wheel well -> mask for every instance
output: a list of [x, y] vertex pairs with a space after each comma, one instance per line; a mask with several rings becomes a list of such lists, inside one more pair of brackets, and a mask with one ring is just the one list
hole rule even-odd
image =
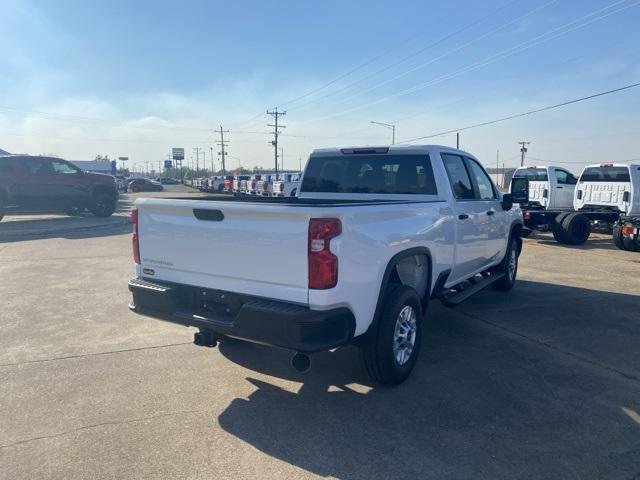
[[430, 252], [425, 247], [417, 247], [396, 254], [388, 263], [383, 278], [378, 297], [374, 318], [371, 325], [375, 324], [381, 310], [386, 288], [391, 283], [408, 285], [414, 288], [422, 290], [422, 293], [418, 292], [424, 312], [427, 307], [430, 295], [432, 281], [431, 277], [432, 273], [432, 262]]
[[523, 225], [521, 223], [517, 223], [512, 226], [510, 234], [510, 238], [514, 238], [516, 241], [518, 248], [518, 254], [522, 251], [522, 247], [523, 243], [522, 238]]

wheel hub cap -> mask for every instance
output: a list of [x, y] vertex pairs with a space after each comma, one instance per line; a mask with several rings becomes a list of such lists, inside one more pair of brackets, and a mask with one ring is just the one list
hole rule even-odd
[[417, 319], [415, 311], [412, 307], [407, 305], [399, 313], [397, 318], [394, 332], [393, 351], [396, 362], [400, 365], [404, 365], [410, 358], [415, 345], [417, 326]]

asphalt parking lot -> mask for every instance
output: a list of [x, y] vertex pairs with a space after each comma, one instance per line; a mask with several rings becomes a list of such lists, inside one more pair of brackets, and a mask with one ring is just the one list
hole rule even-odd
[[585, 246], [571, 247], [555, 244], [550, 234], [535, 234], [525, 241], [516, 288], [508, 295], [492, 291], [482, 292], [454, 310], [432, 302], [428, 312], [426, 341], [413, 377], [398, 388], [380, 388], [370, 383], [352, 347], [316, 355], [310, 372], [298, 375], [289, 366], [287, 352], [239, 342], [205, 350], [191, 345], [193, 330], [134, 315], [128, 311], [127, 281], [133, 274], [127, 213], [134, 196], [125, 195], [119, 211], [105, 223], [89, 217], [24, 216], [4, 219], [0, 230], [0, 478], [183, 478], [494, 479], [640, 479], [640, 254], [617, 250], [608, 236], [596, 234]]

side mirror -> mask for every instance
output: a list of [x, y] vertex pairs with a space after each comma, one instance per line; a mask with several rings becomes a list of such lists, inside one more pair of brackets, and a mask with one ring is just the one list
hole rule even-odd
[[509, 193], [505, 193], [502, 197], [501, 202], [502, 210], [507, 211], [512, 210], [514, 201], [513, 200], [513, 195]]

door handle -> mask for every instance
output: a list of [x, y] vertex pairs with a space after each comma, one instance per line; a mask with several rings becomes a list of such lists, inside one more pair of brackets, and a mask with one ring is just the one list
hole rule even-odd
[[495, 211], [491, 210], [490, 210], [485, 213], [490, 216], [491, 216], [495, 214]]
[[564, 188], [562, 186], [558, 186], [555, 188], [562, 189]]
[[458, 215], [458, 217], [460, 220], [464, 220], [469, 218], [469, 215], [465, 214], [462, 214]]

